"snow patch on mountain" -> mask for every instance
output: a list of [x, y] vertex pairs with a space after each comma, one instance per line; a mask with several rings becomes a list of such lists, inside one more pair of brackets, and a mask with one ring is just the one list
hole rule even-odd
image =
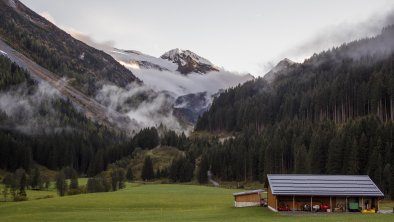
[[167, 52], [160, 57], [163, 59], [165, 59], [176, 62], [179, 60], [183, 63], [181, 64], [186, 64], [186, 62], [184, 59], [185, 57], [189, 57], [193, 58], [196, 62], [203, 64], [209, 65], [213, 65], [210, 61], [188, 50], [184, 50], [177, 48]]
[[122, 65], [124, 65], [128, 68], [132, 69], [137, 67], [136, 65], [129, 66], [126, 64], [138, 64], [138, 69], [142, 68], [145, 69], [156, 69], [161, 71], [163, 70], [175, 72], [178, 69], [177, 64], [170, 62], [170, 61], [144, 54], [140, 52], [132, 50], [125, 50], [115, 49], [110, 52], [110, 53], [115, 59], [122, 62]]
[[[157, 95], [151, 102], [147, 102], [139, 107], [152, 107], [147, 109], [134, 108], [130, 107], [125, 111], [129, 117], [134, 119], [141, 124], [145, 122], [149, 123], [160, 122], [174, 129], [181, 130], [183, 126], [179, 124], [173, 125], [170, 124], [176, 116], [182, 122], [194, 123], [200, 115], [208, 109], [211, 105], [213, 96], [222, 90], [241, 84], [254, 78], [251, 74], [242, 75], [216, 68], [211, 62], [187, 50], [172, 50], [160, 58], [153, 57], [134, 50], [126, 50], [114, 49], [108, 52], [111, 55], [121, 64], [132, 71], [138, 78], [144, 82], [145, 94]], [[110, 104], [111, 109], [117, 110], [117, 107], [126, 107], [131, 106], [126, 103], [133, 93], [129, 94], [126, 92], [132, 89], [127, 89], [122, 93], [109, 87], [103, 90], [99, 101], [105, 101], [104, 98], [122, 95], [117, 103]], [[182, 70], [188, 69], [188, 74], [183, 74], [180, 70], [180, 66]], [[173, 59], [174, 61], [162, 58], [162, 57]], [[181, 62], [181, 58], [185, 58], [185, 62]], [[160, 115], [153, 114], [156, 112], [161, 113]], [[159, 97], [160, 93], [165, 97]], [[152, 105], [152, 102], [159, 105]], [[149, 94], [149, 89], [153, 90]], [[108, 102], [103, 102], [107, 106]], [[114, 101], [113, 98], [108, 101]]]
[[181, 73], [186, 75], [190, 73], [196, 73], [205, 74], [212, 71], [220, 71], [220, 68], [211, 63], [210, 61], [188, 50], [182, 50], [178, 48], [171, 50], [162, 55], [160, 58], [170, 61], [178, 65], [177, 71]]
[[[109, 52], [116, 60], [129, 69], [148, 86], [157, 91], [166, 91], [174, 93], [177, 96], [181, 96], [193, 93], [206, 92], [210, 94], [216, 93], [221, 89], [225, 89], [245, 82], [254, 78], [252, 75], [248, 74], [244, 75], [223, 70], [207, 72], [204, 76], [196, 72], [192, 72], [187, 75], [183, 75], [177, 71], [177, 64], [165, 59], [153, 57], [134, 50], [125, 50], [115, 49]], [[173, 52], [167, 54], [171, 57], [178, 53], [187, 51], [189, 50], [172, 50]], [[212, 64], [208, 60], [200, 59], [198, 59], [206, 64]]]
[[1, 50], [0, 49], [0, 54], [4, 56], [8, 56], [9, 55], [5, 52]]

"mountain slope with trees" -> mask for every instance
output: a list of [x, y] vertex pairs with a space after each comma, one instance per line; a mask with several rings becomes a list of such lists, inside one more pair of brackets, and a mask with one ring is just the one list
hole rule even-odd
[[350, 119], [370, 115], [376, 115], [381, 121], [394, 121], [394, 77], [393, 73], [394, 27], [384, 28], [381, 35], [370, 39], [365, 39], [340, 46], [313, 56], [309, 59], [293, 68], [285, 75], [280, 75], [271, 85], [261, 78], [228, 90], [213, 102], [211, 110], [201, 117], [195, 129], [213, 131], [217, 130], [238, 131], [248, 127], [253, 127], [258, 130], [267, 125], [286, 119], [301, 119], [314, 122], [320, 122], [326, 120], [331, 120], [338, 124], [346, 122]]
[[303, 63], [293, 65], [291, 69], [284, 69], [271, 84], [262, 78], [257, 79], [227, 90], [214, 100], [211, 109], [200, 117], [195, 128], [198, 131], [221, 132], [232, 132], [238, 136], [202, 151], [204, 159], [208, 159], [208, 164], [215, 175], [224, 180], [264, 180], [267, 173], [356, 174], [368, 174], [386, 194], [390, 194], [394, 197], [394, 80], [394, 26], [384, 28], [379, 36], [349, 43], [312, 56]]
[[132, 82], [140, 82], [133, 74], [133, 73], [115, 61], [112, 57], [105, 53], [89, 46], [75, 39], [65, 32], [31, 10], [17, 0], [0, 0], [0, 38], [15, 49], [36, 62], [38, 64], [62, 77], [66, 77], [73, 80], [73, 84], [83, 92], [90, 95], [94, 95], [96, 91], [103, 83], [111, 83], [123, 87]]
[[10, 171], [14, 171], [19, 168], [29, 171], [34, 164], [39, 164], [55, 170], [68, 166], [83, 174], [87, 173], [94, 175], [105, 169], [108, 164], [132, 153], [134, 148], [130, 138], [123, 133], [91, 121], [73, 105], [70, 100], [55, 93], [47, 93], [54, 89], [48, 89], [46, 85], [31, 78], [28, 72], [4, 56], [0, 56], [0, 93], [2, 110], [0, 114], [0, 168]]

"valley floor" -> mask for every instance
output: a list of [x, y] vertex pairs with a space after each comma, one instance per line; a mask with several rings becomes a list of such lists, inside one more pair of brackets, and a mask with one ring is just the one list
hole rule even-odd
[[[296, 222], [309, 221], [394, 221], [394, 214], [313, 214], [300, 216], [286, 215], [271, 212], [266, 208], [257, 207], [238, 209], [232, 207], [233, 203], [232, 193], [239, 190], [226, 189], [194, 185], [164, 184], [134, 184], [127, 184], [127, 188], [116, 192], [87, 194], [72, 196], [58, 197], [54, 190], [44, 191], [28, 191], [29, 201], [21, 202], [0, 202], [0, 218], [1, 222], [10, 221], [173, 221], [291, 221]], [[394, 202], [382, 202], [383, 206], [388, 209], [393, 209]]]

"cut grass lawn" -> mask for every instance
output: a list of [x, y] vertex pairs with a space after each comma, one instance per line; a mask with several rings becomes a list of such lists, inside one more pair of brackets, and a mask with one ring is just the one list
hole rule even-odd
[[[256, 207], [237, 209], [232, 207], [233, 201], [232, 193], [240, 190], [235, 190], [193, 185], [165, 184], [127, 184], [127, 188], [116, 192], [87, 194], [72, 196], [58, 197], [53, 190], [47, 191], [28, 191], [30, 200], [23, 202], [0, 202], [0, 221], [124, 221], [238, 221], [292, 221], [296, 222], [311, 221], [394, 221], [394, 214], [310, 214], [299, 216], [287, 216], [271, 212], [266, 208]], [[39, 192], [49, 192], [55, 197], [47, 199], [33, 200], [32, 197], [37, 197]], [[383, 205], [388, 208], [393, 207], [393, 202], [384, 202]]]

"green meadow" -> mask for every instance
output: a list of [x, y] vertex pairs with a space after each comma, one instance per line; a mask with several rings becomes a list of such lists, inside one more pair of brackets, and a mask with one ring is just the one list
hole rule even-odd
[[[0, 221], [120, 221], [218, 221], [292, 221], [296, 222], [309, 221], [394, 221], [394, 214], [329, 214], [283, 215], [271, 212], [266, 208], [259, 207], [243, 208], [232, 208], [233, 200], [232, 193], [240, 190], [228, 189], [194, 185], [166, 184], [134, 184], [128, 184], [125, 189], [116, 192], [85, 194], [71, 196], [59, 197], [53, 189], [46, 191], [28, 191], [29, 200], [22, 202], [0, 202]], [[393, 202], [383, 202], [383, 206], [388, 209], [393, 208]], [[83, 184], [87, 180], [79, 182]]]

